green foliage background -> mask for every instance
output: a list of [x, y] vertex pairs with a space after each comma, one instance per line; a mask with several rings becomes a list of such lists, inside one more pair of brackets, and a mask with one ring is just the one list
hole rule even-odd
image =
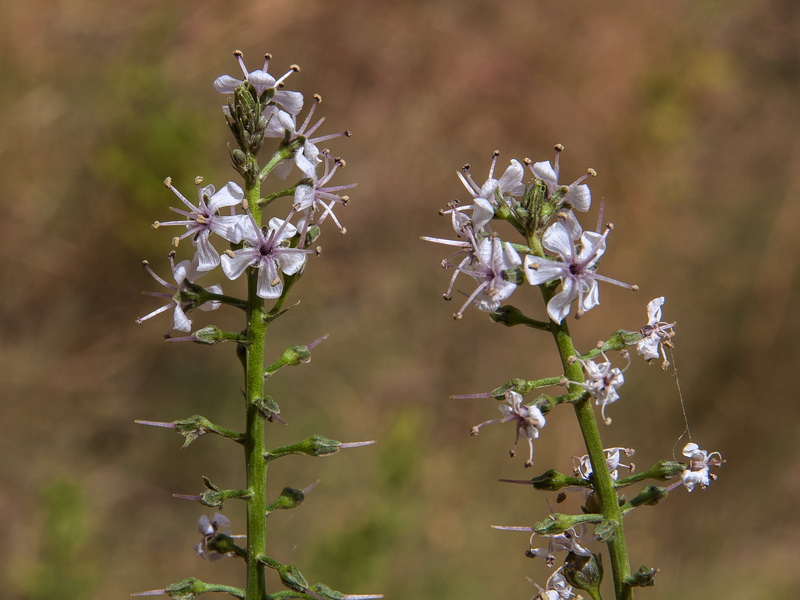
[[[215, 76], [239, 72], [230, 52], [239, 47], [252, 69], [266, 50], [274, 54], [273, 72], [301, 64], [289, 87], [324, 96], [325, 132], [348, 128], [355, 136], [330, 146], [349, 162], [338, 183], [362, 182], [341, 216], [349, 234], [325, 233], [323, 256], [312, 261], [296, 291], [302, 303], [274, 328], [273, 352], [330, 333], [308, 366], [275, 377], [273, 391], [290, 426], [270, 428], [276, 447], [317, 432], [345, 441], [377, 439], [380, 445], [323, 459], [285, 458], [270, 469], [273, 490], [322, 480], [301, 509], [274, 515], [269, 534], [276, 558], [296, 564], [307, 576], [348, 592], [382, 592], [391, 598], [528, 598], [536, 593], [525, 577], [545, 582], [544, 564], [524, 558], [526, 535], [492, 531], [489, 524], [530, 524], [548, 512], [545, 496], [495, 479], [525, 478], [551, 467], [569, 470], [571, 455], [582, 454], [571, 415], [554, 411], [539, 441], [533, 470], [506, 456], [513, 428], [494, 427], [471, 440], [468, 427], [497, 415], [491, 401], [447, 399], [450, 394], [486, 391], [511, 378], [556, 374], [555, 353], [545, 333], [502, 329], [473, 309], [457, 324], [440, 296], [450, 276], [436, 266], [446, 252], [417, 238], [449, 233], [437, 210], [464, 192], [454, 173], [466, 161], [481, 179], [495, 147], [509, 158], [552, 159], [552, 144], [563, 142], [562, 179], [567, 182], [594, 166], [592, 222], [603, 199], [606, 219], [616, 223], [602, 267], [604, 274], [641, 285], [642, 293], [603, 287], [602, 304], [573, 327], [586, 348], [617, 327], [639, 328], [648, 299], [667, 295], [666, 317], [678, 321], [677, 366], [695, 440], [729, 460], [713, 487], [702, 493], [676, 493], [656, 509], [642, 509], [628, 521], [633, 561], [661, 568], [656, 588], [638, 593], [643, 598], [786, 598], [797, 585], [800, 461], [797, 397], [797, 292], [800, 171], [800, 5], [791, 0], [451, 1], [125, 1], [0, 2], [0, 177], [5, 216], [0, 222], [2, 339], [0, 500], [4, 511], [0, 574], [5, 598], [119, 598], [190, 576], [236, 584], [243, 572], [233, 559], [213, 566], [197, 559], [191, 548], [201, 507], [171, 499], [172, 492], [197, 493], [204, 474], [225, 488], [242, 482], [239, 451], [224, 440], [203, 438], [182, 452], [177, 435], [134, 426], [133, 419], [171, 420], [199, 412], [230, 427], [241, 426], [238, 365], [231, 349], [162, 344], [167, 319], [136, 326], [133, 320], [156, 306], [138, 293], [155, 285], [138, 265], [146, 257], [164, 273], [171, 231], [149, 229], [175, 200], [160, 184], [167, 175], [187, 193], [196, 174], [219, 186], [232, 177]], [[608, 445], [635, 446], [641, 466], [669, 456], [684, 426], [674, 378], [635, 360], [606, 437]], [[538, 317], [545, 313], [522, 289], [513, 300]], [[242, 524], [243, 508], [230, 501], [225, 514]]]

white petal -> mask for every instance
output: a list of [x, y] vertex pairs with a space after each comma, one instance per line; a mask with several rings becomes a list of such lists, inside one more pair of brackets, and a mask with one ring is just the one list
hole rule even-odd
[[194, 241], [195, 246], [197, 251], [195, 256], [196, 270], [203, 272], [213, 270], [216, 266], [220, 264], [220, 258], [218, 253], [209, 240], [209, 231], [207, 230], [200, 233]]
[[237, 279], [246, 269], [249, 266], [255, 262], [257, 258], [252, 249], [245, 249], [234, 251], [234, 256], [232, 257], [227, 254], [221, 255], [221, 263], [222, 269], [226, 276], [232, 280]]
[[243, 192], [239, 185], [234, 182], [228, 182], [223, 188], [211, 196], [207, 205], [211, 213], [216, 213], [220, 208], [238, 205], [242, 203], [244, 196]]
[[524, 267], [526, 278], [531, 285], [538, 285], [564, 277], [568, 271], [567, 267], [564, 263], [531, 255], [526, 255], [524, 262]]
[[294, 275], [302, 268], [305, 262], [307, 254], [299, 252], [282, 252], [277, 258], [279, 264], [283, 272], [288, 275]]
[[282, 90], [278, 90], [273, 97], [273, 101], [280, 105], [288, 112], [293, 115], [297, 115], [302, 109], [304, 101], [302, 93], [294, 91]]
[[569, 201], [575, 209], [584, 212], [588, 211], [591, 205], [591, 193], [588, 185], [584, 184], [580, 184], [571, 188], [569, 193], [565, 196], [564, 201]]
[[662, 307], [665, 302], [665, 297], [656, 298], [650, 301], [647, 306], [648, 324], [652, 326], [661, 321], [662, 315]]
[[533, 165], [533, 171], [536, 176], [544, 180], [547, 185], [548, 189], [552, 186], [557, 184], [557, 175], [554, 170], [549, 161], [541, 161], [543, 162], [538, 162]]
[[545, 248], [560, 255], [565, 262], [570, 262], [575, 255], [575, 248], [567, 228], [561, 222], [556, 222], [547, 229], [544, 234], [542, 240]]
[[262, 298], [267, 299], [272, 299], [280, 297], [282, 290], [282, 282], [278, 276], [274, 260], [270, 259], [261, 261], [257, 283], [257, 295]]
[[221, 93], [232, 93], [237, 87], [243, 83], [243, 81], [227, 75], [223, 75], [215, 80], [213, 85], [216, 90]]
[[191, 321], [186, 315], [182, 308], [176, 304], [173, 315], [173, 329], [180, 331], [187, 332], [191, 331]]

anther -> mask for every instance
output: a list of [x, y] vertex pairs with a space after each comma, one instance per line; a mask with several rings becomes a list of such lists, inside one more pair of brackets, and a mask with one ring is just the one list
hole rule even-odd
[[590, 168], [587, 171], [587, 173], [592, 177], [596, 177], [597, 175], [596, 169]]
[[161, 225], [160, 222], [156, 221], [150, 226], [154, 229], [158, 229], [160, 226]]
[[178, 247], [180, 241], [180, 237], [178, 236], [177, 236], [173, 238], [171, 243], [176, 247]]
[[454, 320], [456, 320], [457, 321], [462, 319], [463, 315], [463, 314], [459, 312], [460, 313], [454, 313], [453, 316]]
[[343, 205], [347, 205], [349, 203], [350, 199], [350, 197], [346, 195], [345, 195], [341, 197], [341, 200]]
[[343, 226], [340, 230], [340, 234], [345, 235], [347, 233], [347, 229], [344, 227]]
[[322, 100], [322, 96], [320, 94], [316, 93], [313, 95], [313, 99], [317, 104], [321, 104]]
[[272, 59], [273, 57], [274, 56], [270, 53], [265, 53], [264, 55], [265, 61], [268, 61]]
[[554, 146], [554, 149], [556, 152], [560, 152], [564, 150], [566, 148], [561, 144], [559, 143]]
[[227, 255], [227, 256], [231, 258], [235, 258], [235, 255], [233, 251], [229, 249], [226, 249], [223, 253]]
[[142, 267], [147, 268], [145, 267], [149, 266], [149, 261], [145, 260], [142, 260]]
[[529, 166], [533, 163], [532, 159], [526, 157], [523, 159], [523, 163], [527, 166]]
[[631, 290], [634, 291], [639, 291], [639, 289], [640, 289], [638, 285], [635, 284], [631, 286]]
[[492, 157], [495, 158], [499, 156], [500, 155], [500, 151], [496, 149], [492, 152]]
[[197, 185], [199, 185], [203, 182], [203, 178], [202, 176], [198, 176], [194, 179], [194, 183]]
[[296, 72], [300, 72], [301, 69], [300, 69], [299, 65], [295, 64], [293, 64], [289, 66], [290, 70]]
[[466, 163], [462, 166], [461, 171], [464, 172], [468, 172], [470, 168], [470, 163]]
[[165, 187], [170, 188], [172, 185], [172, 181], [171, 177], [167, 177], [164, 181], [163, 184], [164, 182]]
[[315, 249], [315, 254], [316, 256], [320, 256], [322, 254], [322, 250], [321, 246], [317, 246]]
[[243, 52], [240, 50], [235, 50], [233, 53], [236, 58], [238, 59], [243, 57]]

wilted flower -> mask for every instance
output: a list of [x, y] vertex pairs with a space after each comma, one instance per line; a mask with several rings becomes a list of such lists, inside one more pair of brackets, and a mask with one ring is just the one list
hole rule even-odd
[[219, 534], [230, 536], [231, 532], [231, 523], [225, 516], [219, 513], [215, 513], [213, 519], [209, 519], [206, 515], [202, 515], [199, 520], [197, 528], [202, 536], [202, 541], [193, 547], [201, 558], [214, 562], [232, 555], [232, 553], [221, 554], [215, 550], [209, 548], [209, 543]]
[[[606, 459], [606, 463], [612, 480], [616, 481], [619, 476], [618, 472], [619, 468], [625, 468], [633, 472], [634, 466], [632, 463], [628, 465], [621, 463], [621, 453], [624, 453], [627, 457], [631, 457], [636, 451], [632, 448], [614, 447], [603, 450]], [[573, 461], [577, 461], [574, 468], [575, 476], [580, 477], [585, 479], [589, 479], [593, 471], [588, 454], [581, 457], [573, 457]]]
[[701, 449], [698, 444], [692, 442], [685, 445], [682, 452], [684, 456], [690, 459], [686, 469], [681, 476], [682, 482], [688, 491], [692, 491], [695, 485], [700, 485], [701, 489], [705, 489], [717, 476], [709, 472], [711, 466], [720, 466], [723, 461], [720, 452], [708, 452]]
[[525, 271], [528, 281], [533, 285], [540, 285], [561, 278], [563, 289], [548, 302], [547, 309], [548, 314], [553, 321], [560, 323], [569, 312], [571, 303], [577, 299], [579, 305], [578, 316], [599, 304], [598, 280], [635, 290], [639, 288], [595, 273], [596, 265], [606, 248], [606, 238], [611, 228], [607, 228], [603, 234], [592, 232], [583, 232], [579, 251], [564, 224], [556, 222], [545, 231], [542, 239], [544, 248], [562, 257], [559, 261], [528, 254], [525, 258]]
[[538, 557], [545, 558], [548, 566], [552, 567], [555, 563], [555, 557], [554, 552], [562, 551], [571, 552], [580, 556], [590, 556], [593, 554], [577, 542], [578, 536], [573, 528], [563, 533], [550, 536], [545, 536], [549, 539], [547, 548], [532, 548], [535, 535], [531, 536], [531, 546], [525, 555], [531, 558]]
[[568, 583], [562, 572], [562, 568], [559, 568], [551, 574], [546, 583], [545, 588], [542, 588], [534, 583], [540, 592], [533, 600], [567, 600], [575, 596], [571, 586]]
[[[585, 382], [574, 382], [589, 391], [596, 400], [596, 404], [601, 407], [601, 416], [606, 424], [610, 424], [612, 419], [605, 417], [605, 409], [607, 405], [615, 402], [619, 397], [617, 390], [624, 382], [623, 370], [612, 366], [606, 355], [601, 353], [606, 362], [598, 363], [591, 360], [579, 360], [588, 376]], [[628, 356], [628, 364], [630, 360]]]
[[502, 423], [513, 420], [516, 422], [516, 436], [513, 448], [509, 453], [511, 457], [515, 457], [517, 444], [521, 433], [526, 437], [529, 447], [529, 456], [524, 466], [528, 467], [533, 465], [533, 440], [539, 437], [539, 430], [545, 426], [546, 420], [540, 409], [534, 405], [522, 405], [523, 396], [517, 392], [508, 389], [505, 393], [505, 403], [499, 406], [499, 410], [503, 414], [502, 418], [486, 421], [471, 428], [470, 435], [478, 435], [481, 427], [495, 423]]
[[662, 369], [666, 370], [669, 365], [664, 347], [671, 347], [671, 339], [674, 335], [674, 323], [669, 323], [662, 321], [662, 307], [665, 302], [665, 297], [654, 298], [647, 305], [648, 323], [640, 331], [642, 338], [637, 344], [637, 352], [643, 356], [649, 363], [660, 356], [663, 358]]

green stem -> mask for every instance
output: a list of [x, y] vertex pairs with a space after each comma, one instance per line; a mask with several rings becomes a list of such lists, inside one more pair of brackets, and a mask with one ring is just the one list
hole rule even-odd
[[[585, 396], [574, 403], [575, 412], [592, 466], [594, 489], [600, 504], [604, 519], [615, 526], [615, 534], [607, 541], [614, 583], [616, 600], [633, 600], [632, 588], [624, 583], [631, 574], [621, 511], [617, 494], [607, 466], [601, 438], [595, 414], [591, 404], [591, 398]], [[560, 323], [550, 322], [550, 329], [558, 348], [565, 375], [571, 382], [583, 382], [584, 374], [580, 363], [569, 359], [578, 355], [569, 331], [566, 318]], [[540, 286], [546, 303], [556, 294], [555, 290], [544, 286]], [[569, 391], [577, 396], [585, 391], [581, 386], [571, 383]]]
[[[246, 600], [266, 600], [264, 565], [256, 559], [266, 553], [266, 463], [264, 459], [265, 447], [265, 422], [258, 408], [260, 399], [264, 397], [264, 354], [267, 323], [264, 318], [265, 314], [264, 300], [257, 296], [258, 269], [250, 266], [247, 271], [248, 295], [246, 312], [248, 344], [244, 348], [246, 411], [246, 428], [244, 436], [244, 445], [246, 465], [246, 486], [251, 495], [247, 502], [247, 534], [248, 538]], [[246, 182], [245, 197], [249, 206], [255, 207], [260, 195], [260, 182], [256, 180]], [[257, 225], [261, 227], [261, 212], [255, 209], [252, 213]]]

